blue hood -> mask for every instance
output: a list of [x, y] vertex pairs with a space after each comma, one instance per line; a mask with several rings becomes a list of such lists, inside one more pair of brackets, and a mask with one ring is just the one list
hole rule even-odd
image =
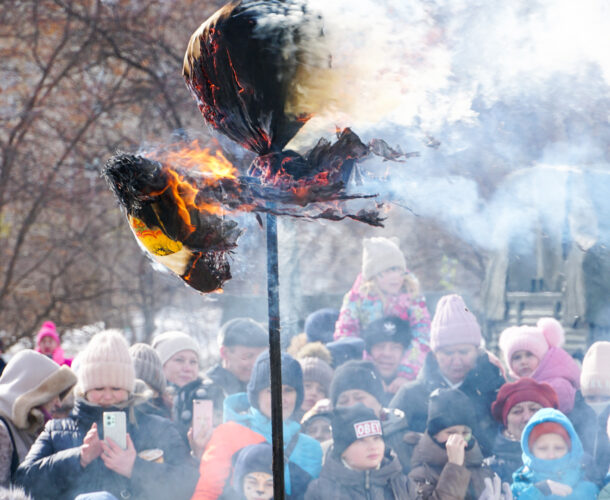
[[[521, 445], [523, 452], [522, 456], [523, 464], [533, 473], [536, 482], [548, 479], [552, 479], [557, 480], [558, 477], [562, 478], [560, 482], [573, 486], [581, 477], [580, 473], [583, 454], [582, 444], [572, 424], [566, 416], [558, 410], [550, 408], [543, 408], [533, 415], [523, 431], [521, 439]], [[564, 456], [558, 459], [550, 460], [539, 459], [534, 457], [528, 445], [529, 437], [532, 430], [535, 426], [544, 422], [555, 422], [563, 426], [566, 430], [571, 440], [571, 447], [569, 452]]]

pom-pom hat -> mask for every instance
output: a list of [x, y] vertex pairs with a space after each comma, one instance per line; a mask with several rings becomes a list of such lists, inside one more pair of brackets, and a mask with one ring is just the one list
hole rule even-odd
[[521, 350], [529, 351], [540, 361], [551, 347], [561, 347], [565, 339], [564, 329], [559, 322], [555, 318], [546, 317], [539, 319], [536, 326], [529, 326], [527, 325], [507, 328], [500, 334], [499, 345], [504, 355], [506, 364], [512, 374], [511, 360], [514, 353]]
[[36, 340], [36, 345], [39, 346], [41, 341], [45, 337], [52, 337], [60, 345], [60, 338], [57, 332], [55, 323], [51, 321], [45, 321], [42, 325], [37, 335]]

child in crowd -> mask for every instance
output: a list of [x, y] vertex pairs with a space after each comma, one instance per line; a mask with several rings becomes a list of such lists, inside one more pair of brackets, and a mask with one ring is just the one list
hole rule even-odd
[[330, 351], [320, 342], [306, 343], [298, 352], [297, 359], [301, 366], [303, 373], [304, 395], [303, 402], [300, 408], [295, 414], [295, 418], [300, 419], [308, 411], [320, 400], [328, 397], [330, 384], [333, 376], [333, 370], [330, 365], [331, 359]]
[[70, 366], [72, 362], [72, 358], [66, 358], [63, 350], [61, 346], [61, 342], [54, 322], [50, 321], [45, 321], [41, 327], [37, 335], [36, 342], [36, 351], [49, 357], [59, 365], [65, 365]]
[[153, 393], [151, 398], [141, 405], [141, 409], [164, 418], [171, 419], [171, 405], [169, 399], [166, 394], [166, 381], [160, 357], [154, 349], [148, 345], [143, 343], [136, 343], [129, 348], [129, 352], [134, 364], [136, 378], [144, 382]]
[[411, 344], [412, 338], [409, 322], [394, 316], [385, 316], [371, 322], [366, 328], [363, 333], [366, 348], [367, 356], [377, 368], [382, 378], [388, 401], [399, 388], [393, 382], [398, 375], [401, 361]]
[[[265, 350], [256, 360], [246, 393], [233, 394], [225, 399], [224, 412], [225, 422], [215, 429], [204, 451], [200, 465], [200, 478], [192, 500], [216, 500], [220, 496], [231, 473], [232, 457], [240, 450], [249, 445], [272, 441], [270, 374], [270, 364], [269, 353]], [[281, 354], [282, 386], [283, 433], [285, 453], [285, 490], [288, 499], [302, 499], [309, 481], [319, 475], [322, 461], [322, 451], [319, 443], [311, 437], [301, 433], [300, 424], [291, 418], [296, 408], [300, 408], [303, 398], [303, 377], [301, 367], [297, 361], [285, 352]]]
[[564, 498], [568, 500], [595, 499], [599, 490], [594, 484], [585, 480], [582, 464], [583, 452], [581, 442], [570, 421], [562, 412], [548, 407], [538, 411], [528, 423], [521, 437], [524, 465], [514, 473], [511, 487], [515, 500]]
[[301, 418], [301, 426], [304, 433], [312, 437], [321, 443], [331, 439], [331, 420], [332, 414], [331, 407], [331, 403], [329, 399], [321, 399]]
[[14, 355], [7, 365], [0, 379], [0, 486], [8, 486], [20, 462], [24, 460], [30, 448], [60, 402], [76, 383], [77, 379], [71, 369], [66, 366], [60, 366], [46, 356], [33, 350], [25, 349]]
[[273, 495], [272, 447], [267, 442], [247, 446], [237, 453], [233, 467], [233, 475], [229, 486], [226, 486], [220, 500], [272, 500]]
[[[77, 396], [73, 412], [68, 418], [49, 421], [16, 472], [15, 481], [23, 486], [38, 500], [72, 500], [81, 493], [106, 492], [117, 497], [147, 500], [188, 499], [192, 494], [197, 478], [197, 472], [188, 450], [175, 428], [165, 419], [138, 411], [138, 396], [134, 394], [135, 372], [126, 341], [120, 332], [109, 330], [96, 334], [79, 357]], [[126, 424], [126, 449], [110, 439], [103, 439], [103, 414], [109, 411], [124, 413]]]
[[485, 489], [485, 478], [493, 478], [493, 472], [483, 465], [483, 456], [473, 433], [477, 423], [469, 398], [457, 389], [445, 390], [435, 390], [430, 396], [426, 431], [413, 451], [412, 468], [409, 474], [409, 493], [413, 499], [448, 498], [478, 500]]
[[349, 407], [336, 409], [332, 421], [333, 448], [325, 462], [319, 478], [313, 481], [309, 486], [305, 496], [305, 500], [316, 500], [329, 499], [346, 500], [391, 499], [402, 500], [407, 498], [406, 480], [399, 462], [386, 448], [380, 421], [373, 411], [361, 404]]
[[363, 240], [363, 255], [362, 272], [356, 279], [351, 289], [344, 297], [338, 320], [335, 327], [334, 339], [349, 336], [362, 336], [362, 332], [372, 321], [387, 316], [396, 316], [410, 323], [412, 338], [412, 348], [405, 352], [397, 376], [389, 385], [390, 392], [395, 393], [406, 381], [415, 379], [424, 362], [426, 354], [430, 349], [429, 343], [430, 319], [424, 296], [420, 295], [418, 280], [408, 271], [405, 257], [399, 247], [397, 238], [376, 237]]
[[554, 388], [559, 400], [559, 409], [564, 413], [570, 413], [574, 407], [575, 396], [580, 384], [580, 369], [577, 363], [566, 351], [561, 348], [565, 340], [565, 333], [560, 323], [554, 318], [546, 317], [539, 320], [536, 326], [509, 327], [501, 333], [499, 343], [511, 376], [515, 379], [529, 376], [538, 382], [547, 382]]

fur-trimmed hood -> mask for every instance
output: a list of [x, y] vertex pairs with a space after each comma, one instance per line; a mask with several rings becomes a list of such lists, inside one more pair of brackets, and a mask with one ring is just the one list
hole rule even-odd
[[12, 421], [17, 428], [31, 432], [37, 431], [44, 423], [44, 418], [42, 412], [36, 408], [58, 396], [62, 398], [70, 391], [77, 381], [76, 375], [66, 366], [60, 366], [46, 356], [32, 350], [26, 349], [16, 354], [8, 363], [0, 379], [0, 413]]

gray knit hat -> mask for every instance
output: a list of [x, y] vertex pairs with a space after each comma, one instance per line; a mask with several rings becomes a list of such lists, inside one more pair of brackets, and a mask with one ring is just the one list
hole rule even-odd
[[136, 377], [146, 383], [151, 388], [161, 394], [165, 393], [166, 385], [166, 380], [163, 371], [163, 366], [160, 358], [157, 352], [149, 345], [142, 343], [136, 343], [129, 348], [129, 352], [134, 364]]
[[324, 389], [327, 396], [329, 394], [330, 386], [333, 375], [333, 370], [330, 365], [321, 359], [316, 357], [306, 357], [298, 360], [301, 366], [303, 373], [303, 382], [307, 382], [311, 381], [318, 382]]
[[228, 347], [236, 346], [257, 347], [264, 347], [268, 346], [268, 333], [261, 324], [250, 318], [242, 317], [235, 318], [225, 323], [221, 328], [218, 335], [218, 345]]
[[152, 346], [157, 352], [163, 365], [174, 355], [179, 352], [185, 350], [190, 350], [196, 353], [197, 357], [199, 358], [200, 347], [196, 341], [186, 333], [178, 331], [167, 331], [157, 336], [153, 339]]

